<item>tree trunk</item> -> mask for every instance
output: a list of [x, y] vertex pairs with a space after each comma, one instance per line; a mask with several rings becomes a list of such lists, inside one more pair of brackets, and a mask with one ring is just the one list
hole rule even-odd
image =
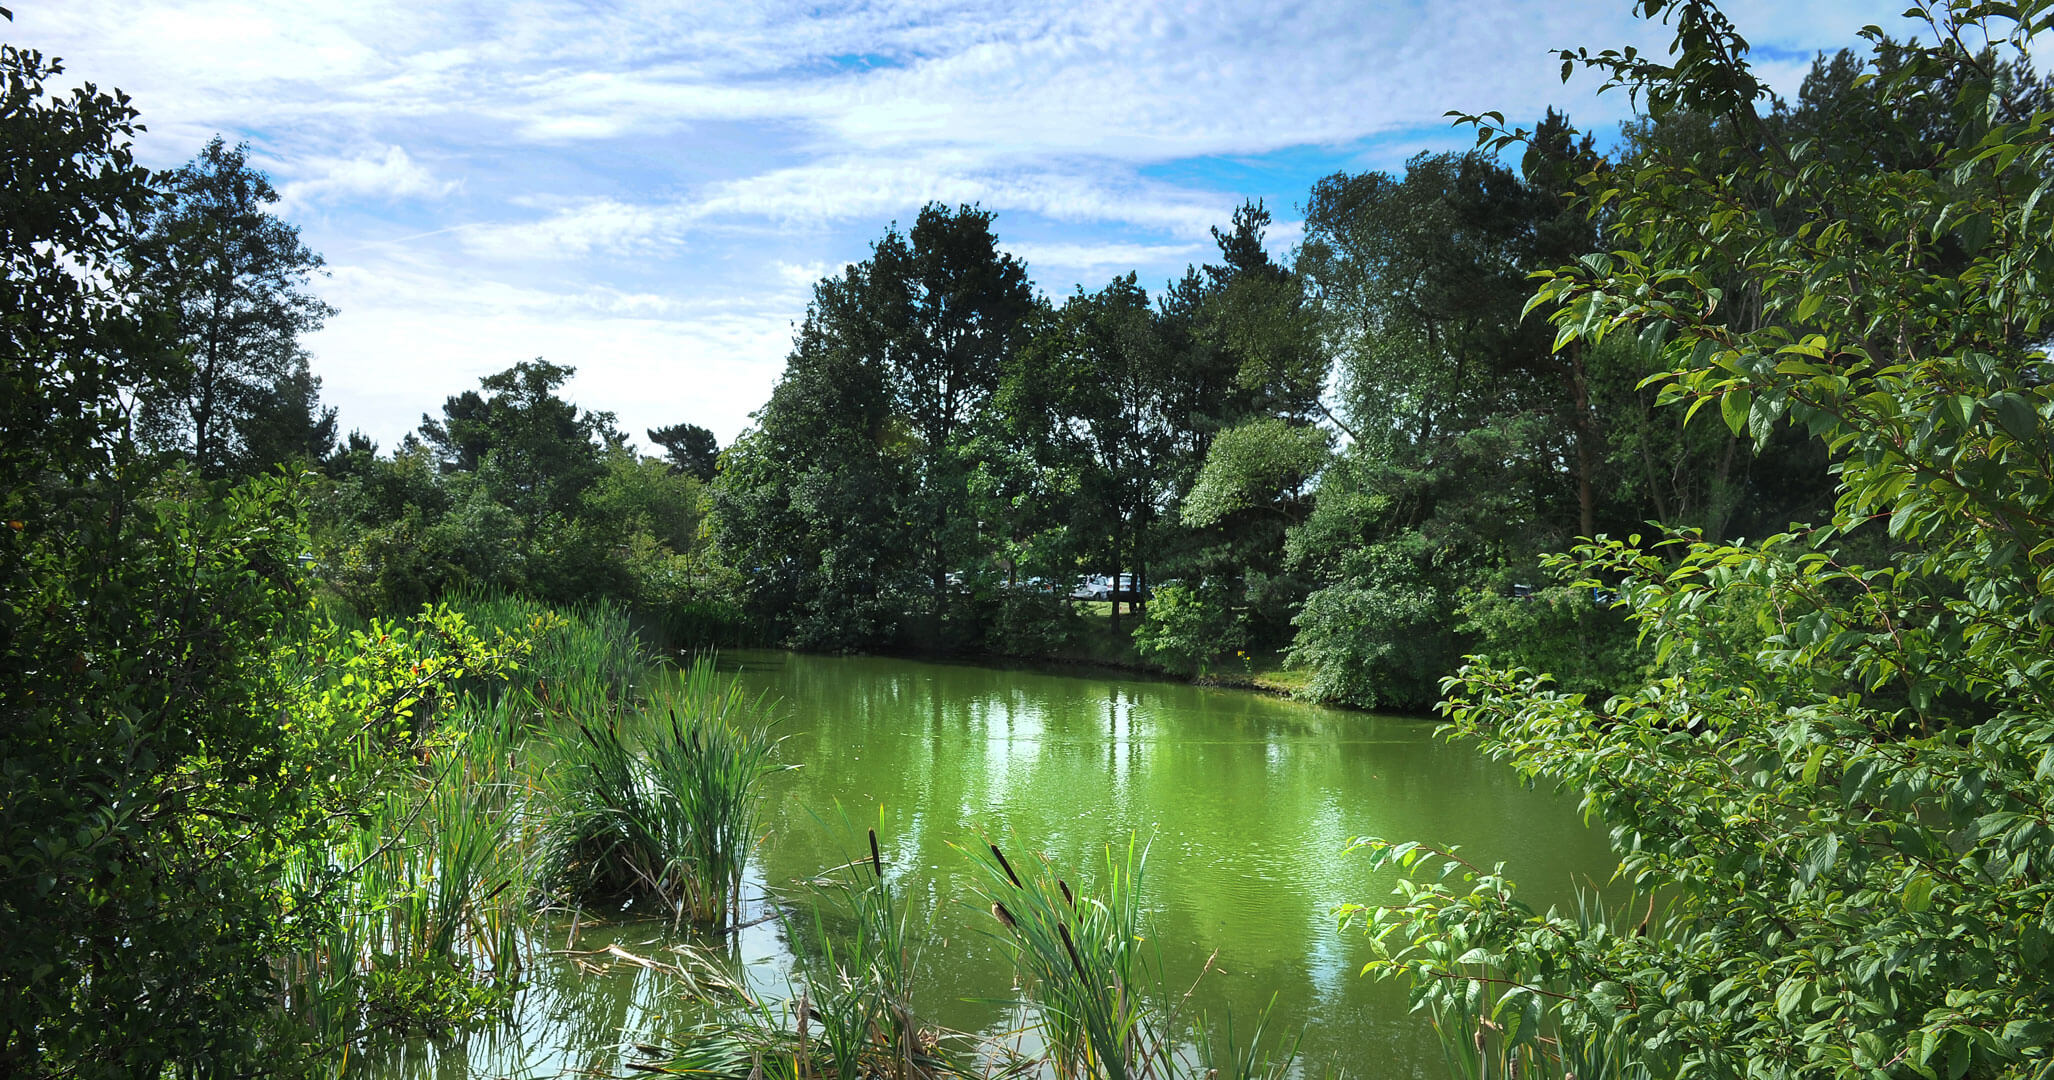
[[1587, 538], [1596, 534], [1594, 475], [1596, 470], [1594, 420], [1590, 408], [1587, 378], [1583, 360], [1583, 348], [1579, 343], [1571, 349], [1571, 383], [1574, 411], [1573, 431], [1575, 440], [1577, 482], [1579, 509], [1579, 536]]
[[1121, 554], [1120, 542], [1122, 531], [1117, 523], [1112, 534], [1112, 570], [1108, 594], [1111, 601], [1111, 625], [1114, 638], [1118, 639], [1120, 632], [1120, 606], [1119, 593]]

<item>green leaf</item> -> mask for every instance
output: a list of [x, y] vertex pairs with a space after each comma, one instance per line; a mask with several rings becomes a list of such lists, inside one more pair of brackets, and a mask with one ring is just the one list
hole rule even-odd
[[1753, 403], [1753, 395], [1748, 389], [1736, 388], [1725, 392], [1720, 401], [1722, 416], [1733, 435], [1739, 436], [1747, 430], [1750, 411]]
[[1931, 906], [1931, 899], [1935, 884], [1933, 877], [1929, 873], [1921, 872], [1913, 877], [1904, 890], [1900, 898], [1902, 906], [1907, 912], [1916, 913], [1928, 910]]
[[1988, 402], [2004, 431], [2020, 442], [2030, 445], [2037, 443], [2039, 432], [2038, 417], [2032, 405], [2021, 395], [2014, 392], [2006, 391], [1992, 397]]
[[1806, 845], [1805, 856], [1801, 868], [1801, 876], [1808, 884], [1819, 875], [1828, 871], [1836, 864], [1839, 847], [1839, 839], [1836, 833], [1828, 832], [1820, 836], [1815, 837]]
[[1809, 985], [1808, 981], [1798, 976], [1791, 976], [1782, 982], [1775, 993], [1774, 999], [1777, 1016], [1786, 1018], [1798, 1008]]

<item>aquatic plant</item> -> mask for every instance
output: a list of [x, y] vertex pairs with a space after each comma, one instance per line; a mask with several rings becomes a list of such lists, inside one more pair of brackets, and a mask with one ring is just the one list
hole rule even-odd
[[289, 880], [298, 904], [327, 911], [326, 924], [305, 948], [278, 963], [294, 1010], [322, 1040], [345, 1045], [368, 1032], [436, 1033], [477, 1023], [508, 1002], [528, 959], [524, 935], [527, 859], [521, 824], [525, 790], [504, 742], [485, 727], [440, 741], [416, 771], [365, 806], [332, 845], [302, 857]]
[[529, 642], [531, 651], [511, 687], [534, 692], [537, 702], [552, 709], [566, 709], [565, 698], [577, 699], [589, 704], [601, 696], [619, 703], [650, 681], [655, 654], [637, 634], [625, 608], [611, 600], [567, 607], [503, 593], [479, 591], [460, 594], [447, 603], [483, 635], [500, 634]]
[[676, 683], [654, 693], [638, 711], [583, 720], [556, 738], [557, 763], [550, 773], [544, 880], [556, 900], [579, 904], [640, 901], [657, 903], [676, 921], [725, 927], [740, 909], [742, 875], [756, 837], [760, 781], [773, 768], [770, 705], [766, 699], [749, 697], [737, 683], [719, 676], [711, 659], [700, 659]]
[[1045, 856], [1024, 865], [1024, 874], [996, 843], [963, 850], [985, 872], [981, 892], [1011, 949], [1027, 995], [1039, 1013], [1050, 1063], [1061, 1077], [1100, 1080], [1171, 1080], [1183, 1076], [1244, 1080], [1283, 1077], [1296, 1059], [1296, 1039], [1264, 1042], [1269, 1015], [1266, 1008], [1245, 1042], [1237, 1038], [1230, 1018], [1216, 1029], [1202, 1016], [1186, 1021], [1179, 1013], [1196, 987], [1175, 998], [1166, 988], [1160, 951], [1150, 946], [1139, 898], [1147, 850], [1131, 837], [1123, 855], [1109, 845], [1098, 880], [1073, 886]]
[[1139, 995], [1160, 985], [1159, 971], [1143, 948], [1138, 890], [1147, 852], [1131, 841], [1123, 860], [1108, 847], [1099, 892], [1082, 899], [1046, 858], [1027, 863], [1024, 877], [996, 844], [966, 851], [986, 875], [982, 892], [1009, 943], [1028, 993], [1041, 1012], [1047, 1045], [1058, 1072], [1065, 1077], [1099, 1077], [1122, 1080], [1150, 1075], [1170, 1048], [1160, 1013]]
[[[660, 1058], [648, 1068], [737, 1080], [758, 1077], [912, 1080], [975, 1074], [967, 1058], [944, 1050], [944, 1040], [955, 1034], [921, 1024], [913, 1000], [914, 940], [909, 934], [907, 908], [887, 871], [875, 829], [868, 830], [866, 851], [811, 880], [805, 917], [787, 922], [788, 935], [799, 948], [788, 996], [770, 1003], [737, 989], [738, 1004], [699, 1026], [673, 1049], [649, 1049]], [[719, 970], [719, 962], [703, 950], [693, 950], [697, 968]], [[736, 989], [746, 985], [738, 976], [711, 979], [700, 980]]]

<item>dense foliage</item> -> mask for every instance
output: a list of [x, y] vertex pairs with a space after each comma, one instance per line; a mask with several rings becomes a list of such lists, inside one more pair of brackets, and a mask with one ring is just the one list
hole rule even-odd
[[[1296, 664], [1311, 698], [1405, 709], [1446, 698], [1450, 729], [1536, 780], [1572, 787], [1613, 831], [1626, 897], [1593, 894], [1574, 915], [1526, 908], [1502, 873], [1420, 844], [1362, 841], [1382, 861], [1440, 875], [1404, 883], [1397, 905], [1362, 909], [1383, 974], [1408, 974], [1461, 1071], [1573, 1076], [2046, 1076], [2054, 1066], [2054, 711], [2054, 382], [2046, 285], [2054, 273], [2054, 89], [2027, 64], [2026, 43], [2054, 29], [2054, 0], [1921, 6], [1932, 39], [1819, 58], [1793, 103], [1769, 95], [1732, 24], [1704, 0], [1638, 0], [1677, 31], [1671, 55], [1570, 52], [1645, 110], [1608, 154], [1551, 110], [1528, 132], [1483, 115], [1477, 149], [1319, 181], [1289, 264], [1270, 255], [1259, 203], [1213, 232], [1219, 258], [1152, 293], [1131, 273], [1055, 302], [1036, 294], [984, 209], [933, 205], [816, 289], [780, 382], [733, 447], [686, 422], [647, 432], [661, 459], [564, 395], [575, 369], [538, 358], [485, 377], [389, 453], [337, 432], [299, 338], [332, 313], [311, 291], [319, 266], [243, 149], [214, 140], [184, 169], [153, 175], [131, 160], [136, 113], [121, 95], [50, 89], [62, 69], [37, 53], [0, 45], [0, 250], [0, 923], [0, 1014], [0, 1073], [113, 1076], [296, 1070], [375, 1034], [438, 1033], [491, 1016], [519, 981], [537, 907], [633, 901], [723, 929], [738, 918], [770, 717], [704, 664], [663, 694], [630, 620], [682, 646], [760, 638], [825, 649], [925, 648], [1137, 660], [1200, 676]], [[1148, 987], [1130, 862], [1082, 905], [1048, 867], [1023, 880], [993, 847], [989, 898], [1044, 1015], [1055, 1069], [1132, 1076], [1214, 1066]], [[945, 1071], [911, 1009], [902, 915], [875, 841], [846, 894], [856, 939], [816, 926], [824, 960], [789, 1012], [731, 1029], [717, 1072], [756, 1076], [769, 1053], [805, 1074], [816, 1014], [840, 1070]], [[1071, 599], [1092, 573], [1101, 609]], [[1241, 1075], [1284, 1069], [1249, 1052]]]
[[[1581, 204], [1605, 225], [1608, 248], [1549, 273], [1533, 303], [1552, 308], [1558, 351], [1636, 336], [1664, 365], [1655, 381], [1663, 400], [1721, 415], [1733, 433], [1763, 444], [1785, 420], [1825, 443], [1839, 482], [1829, 522], [1742, 545], [1693, 534], [1643, 548], [1638, 538], [1582, 545], [1564, 564], [1583, 577], [1612, 581], [1668, 672], [1607, 700], [1560, 692], [1533, 671], [1479, 662], [1450, 680], [1451, 729], [1534, 778], [1571, 786], [1608, 825], [1638, 903], [1544, 916], [1520, 904], [1502, 875], [1422, 847], [1370, 842], [1383, 859], [1462, 872], [1407, 886], [1400, 905], [1365, 913], [1386, 973], [1406, 972], [1474, 1070], [1617, 1076], [2047, 1076], [2054, 1035], [2054, 831], [2046, 816], [2054, 795], [2054, 404], [2046, 284], [2054, 270], [2046, 197], [2054, 185], [2054, 109], [2023, 59], [2026, 41], [2054, 27], [2054, 4], [1956, 4], [1930, 10], [1932, 41], [1903, 45], [1870, 28], [1871, 58], [1817, 68], [1846, 91], [1809, 125], [1772, 123], [1737, 31], [1710, 5], [1642, 3], [1678, 29], [1672, 64], [1627, 53], [1563, 54], [1639, 95], [1658, 128], [1688, 116], [1718, 135], [1709, 145], [1656, 139], [1637, 160], [1584, 173]], [[1485, 141], [1531, 139], [1483, 118]]]
[[[5, 275], [5, 404], [0, 410], [0, 780], [0, 917], [11, 930], [0, 945], [0, 1070], [15, 1075], [156, 1076], [172, 1064], [196, 1074], [291, 1067], [303, 1057], [295, 1023], [277, 1009], [271, 960], [298, 948], [320, 919], [284, 900], [295, 858], [330, 835], [336, 809], [349, 806], [420, 733], [414, 722], [437, 689], [491, 666], [481, 642], [445, 623], [426, 649], [361, 654], [347, 688], [316, 695], [298, 675], [327, 663], [303, 636], [307, 587], [299, 568], [305, 493], [287, 479], [213, 480], [138, 445], [129, 401], [188, 385], [195, 358], [177, 346], [130, 258], [156, 205], [153, 178], [129, 157], [135, 114], [124, 99], [86, 87], [58, 96], [47, 85], [62, 70], [37, 54], [4, 45]], [[338, 754], [360, 744], [359, 768], [337, 769]]]

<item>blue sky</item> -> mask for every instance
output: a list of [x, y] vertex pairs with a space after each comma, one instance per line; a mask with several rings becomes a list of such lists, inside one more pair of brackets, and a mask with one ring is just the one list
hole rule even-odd
[[[149, 126], [138, 155], [153, 167], [177, 166], [215, 134], [245, 141], [285, 196], [279, 210], [329, 262], [318, 289], [341, 312], [309, 343], [327, 400], [385, 448], [477, 377], [539, 355], [577, 368], [573, 400], [617, 413], [626, 430], [695, 421], [729, 442], [768, 395], [816, 278], [860, 257], [892, 221], [910, 221], [924, 201], [976, 202], [995, 212], [1002, 244], [1026, 260], [1038, 286], [1056, 297], [1133, 270], [1152, 288], [1213, 253], [1208, 231], [1245, 198], [1264, 198], [1278, 219], [1272, 247], [1287, 257], [1311, 181], [1338, 170], [1397, 169], [1414, 152], [1467, 146], [1442, 113], [1494, 109], [1527, 121], [1555, 103], [1588, 129], [1611, 133], [1629, 106], [1582, 75], [1563, 86], [1551, 47], [1665, 46], [1661, 28], [1634, 21], [1628, 0], [1599, 2], [1007, 3], [588, 2], [531, 0], [293, 3], [282, 0], [17, 0], [6, 40], [65, 58], [70, 77], [130, 92]], [[1726, 4], [1773, 84], [1792, 92], [1814, 52], [1852, 45], [1863, 23], [1893, 21], [1904, 3], [1740, 0]]]

